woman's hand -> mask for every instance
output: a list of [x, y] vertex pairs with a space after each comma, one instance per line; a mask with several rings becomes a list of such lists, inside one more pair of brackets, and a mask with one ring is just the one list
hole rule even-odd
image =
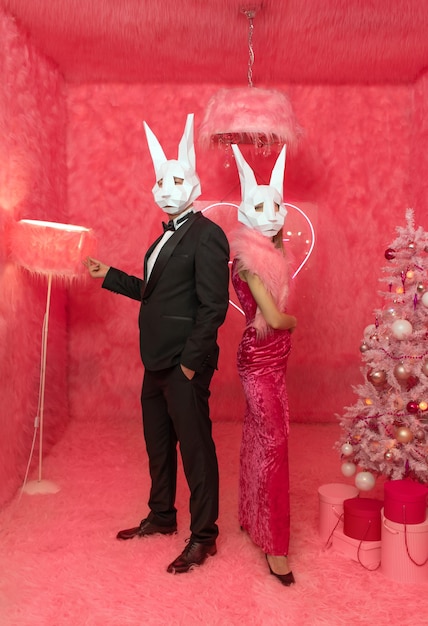
[[294, 316], [288, 314], [284, 314], [285, 317], [289, 319], [288, 320], [286, 323], [290, 323], [289, 324], [288, 330], [290, 331], [290, 333], [294, 331], [297, 326], [297, 318]]
[[89, 273], [92, 278], [105, 278], [106, 275], [110, 267], [100, 261], [90, 257], [86, 257], [86, 258], [83, 262]]

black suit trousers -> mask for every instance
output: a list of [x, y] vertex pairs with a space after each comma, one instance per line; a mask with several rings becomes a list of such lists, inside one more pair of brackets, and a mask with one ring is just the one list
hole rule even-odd
[[177, 442], [179, 446], [184, 470], [190, 491], [191, 539], [205, 543], [212, 543], [218, 535], [217, 525], [219, 498], [219, 476], [215, 446], [212, 436], [212, 425], [209, 414], [209, 387], [214, 371], [212, 367], [206, 367], [200, 372], [196, 372], [192, 380], [187, 379], [180, 366], [181, 365], [158, 371], [145, 371], [141, 396], [143, 415], [143, 424], [152, 484], [149, 498], [150, 520], [163, 525], [175, 524], [176, 518]]

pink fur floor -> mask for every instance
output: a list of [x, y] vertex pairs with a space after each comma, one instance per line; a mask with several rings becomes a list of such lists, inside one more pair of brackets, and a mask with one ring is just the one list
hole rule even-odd
[[318, 486], [331, 482], [344, 482], [333, 445], [338, 435], [337, 424], [292, 424], [291, 434], [292, 536], [290, 557], [297, 584], [291, 588], [284, 588], [268, 573], [264, 557], [239, 528], [237, 520], [237, 484], [240, 423], [222, 422], [214, 424], [221, 474], [221, 509], [218, 554], [202, 567], [186, 575], [172, 576], [165, 571], [166, 566], [181, 550], [188, 535], [187, 489], [180, 469], [178, 498], [179, 516], [179, 535], [120, 542], [114, 538], [118, 529], [134, 525], [144, 515], [148, 488], [147, 464], [139, 419], [130, 421], [71, 423], [63, 439], [44, 462], [44, 476], [58, 483], [62, 489], [55, 495], [18, 496], [0, 514], [0, 626], [113, 626], [168, 625], [249, 626], [289, 624], [294, 626], [383, 625], [421, 626], [428, 623], [428, 585], [398, 584], [386, 578], [379, 570], [370, 572], [354, 561], [325, 549], [318, 536]]

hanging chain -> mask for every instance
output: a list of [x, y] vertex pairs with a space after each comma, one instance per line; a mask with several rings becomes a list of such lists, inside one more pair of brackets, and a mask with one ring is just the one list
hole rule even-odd
[[248, 50], [249, 54], [247, 75], [248, 81], [248, 86], [253, 88], [253, 82], [252, 78], [253, 74], [254, 54], [253, 43], [254, 17], [257, 12], [253, 9], [249, 10], [245, 9], [241, 9], [248, 19], [249, 24], [248, 35]]

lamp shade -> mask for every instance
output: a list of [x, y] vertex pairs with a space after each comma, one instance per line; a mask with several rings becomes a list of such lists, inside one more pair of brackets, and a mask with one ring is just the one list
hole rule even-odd
[[92, 230], [81, 226], [53, 222], [24, 219], [12, 223], [10, 234], [11, 257], [19, 265], [34, 273], [49, 275], [66, 278], [72, 278], [87, 273], [82, 263], [83, 259], [94, 254], [96, 246], [96, 241]]
[[273, 144], [287, 144], [287, 149], [293, 151], [297, 146], [302, 130], [297, 121], [290, 101], [284, 93], [274, 90], [251, 87], [239, 87], [237, 88], [224, 88], [215, 93], [208, 103], [205, 114], [199, 133], [199, 141], [202, 147], [207, 147], [211, 145], [246, 144], [253, 144], [257, 147], [269, 146]]

